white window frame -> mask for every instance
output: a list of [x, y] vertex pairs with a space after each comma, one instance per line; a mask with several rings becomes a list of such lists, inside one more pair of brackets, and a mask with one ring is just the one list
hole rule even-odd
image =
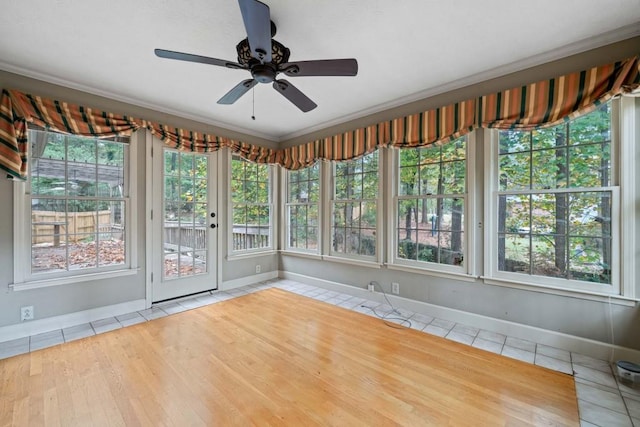
[[[485, 242], [484, 246], [485, 258], [485, 282], [489, 283], [522, 285], [534, 289], [551, 289], [599, 295], [612, 295], [633, 294], [633, 285], [626, 285], [623, 292], [620, 279], [622, 266], [620, 252], [623, 248], [621, 242], [620, 181], [630, 181], [634, 169], [626, 166], [627, 170], [622, 175], [620, 168], [620, 146], [637, 145], [628, 139], [623, 145], [620, 136], [621, 121], [619, 100], [613, 100], [611, 118], [611, 185], [607, 187], [574, 188], [558, 189], [557, 192], [577, 193], [582, 192], [610, 191], [612, 196], [611, 235], [612, 243], [611, 284], [601, 284], [583, 281], [502, 271], [498, 270], [498, 208], [499, 184], [498, 180], [499, 170], [499, 130], [491, 129], [484, 129], [485, 149]], [[524, 193], [536, 194], [546, 191], [534, 189]]]
[[[378, 158], [378, 165], [377, 176], [378, 184], [377, 197], [375, 201], [376, 207], [376, 231], [375, 256], [370, 256], [338, 252], [333, 250], [333, 240], [332, 231], [334, 227], [334, 206], [336, 202], [335, 193], [336, 184], [335, 179], [336, 166], [338, 162], [334, 161], [330, 162], [327, 168], [329, 171], [326, 178], [329, 190], [325, 209], [323, 209], [324, 215], [328, 220], [325, 228], [322, 233], [327, 244], [327, 248], [323, 252], [327, 254], [322, 259], [337, 261], [373, 263], [379, 266], [382, 263], [384, 230], [383, 224], [384, 204], [384, 188], [383, 183], [385, 155], [384, 156], [385, 149], [379, 149], [376, 151]], [[362, 202], [364, 199], [352, 199], [352, 201], [358, 201]]]
[[389, 188], [386, 194], [391, 195], [387, 198], [389, 207], [388, 219], [386, 224], [388, 228], [387, 233], [389, 243], [387, 257], [390, 269], [394, 269], [429, 273], [436, 276], [453, 277], [468, 281], [474, 280], [477, 274], [475, 267], [475, 251], [470, 249], [476, 246], [476, 231], [471, 225], [477, 223], [476, 172], [475, 162], [476, 140], [474, 132], [469, 132], [467, 135], [465, 160], [466, 170], [465, 176], [466, 184], [466, 191], [461, 195], [464, 199], [464, 213], [463, 225], [464, 241], [463, 254], [464, 264], [460, 266], [399, 258], [397, 254], [398, 239], [395, 222], [398, 214], [399, 188], [399, 149], [390, 149], [389, 167], [390, 171]]
[[234, 157], [252, 163], [244, 159], [228, 150], [227, 159], [227, 192], [228, 196], [227, 211], [228, 225], [227, 223], [228, 237], [227, 248], [228, 258], [238, 258], [242, 257], [263, 255], [275, 252], [276, 248], [275, 239], [277, 235], [276, 230], [276, 203], [274, 203], [275, 195], [275, 186], [277, 174], [275, 165], [268, 165], [269, 193], [268, 205], [269, 207], [269, 244], [267, 247], [236, 250], [233, 247], [233, 219], [232, 182], [232, 162]]
[[296, 172], [282, 168], [281, 179], [281, 195], [284, 212], [283, 218], [284, 222], [282, 229], [282, 242], [281, 247], [284, 252], [287, 253], [320, 258], [323, 251], [324, 236], [326, 227], [324, 219], [324, 201], [325, 197], [324, 194], [327, 181], [326, 162], [318, 161], [314, 166], [318, 166], [318, 177], [319, 191], [317, 205], [318, 216], [317, 245], [317, 249], [309, 249], [294, 247], [290, 246], [290, 206], [296, 205], [296, 203], [290, 203], [288, 198], [289, 192], [289, 177], [291, 172]]
[[32, 274], [31, 269], [31, 259], [32, 255], [31, 220], [27, 221], [20, 219], [31, 218], [30, 180], [14, 180], [13, 212], [14, 216], [13, 226], [14, 232], [13, 245], [14, 249], [13, 282], [10, 286], [14, 291], [24, 290], [104, 279], [137, 274], [138, 269], [137, 260], [137, 216], [132, 213], [132, 201], [137, 200], [137, 178], [135, 169], [133, 165], [137, 162], [138, 151], [137, 147], [144, 139], [140, 132], [134, 132], [129, 139], [124, 168], [126, 172], [124, 189], [125, 219], [125, 262], [122, 264], [70, 271]]

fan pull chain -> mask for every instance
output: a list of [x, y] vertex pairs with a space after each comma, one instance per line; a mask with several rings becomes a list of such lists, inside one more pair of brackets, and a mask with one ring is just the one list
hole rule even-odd
[[252, 88], [252, 114], [251, 119], [255, 121], [255, 88], [256, 87]]

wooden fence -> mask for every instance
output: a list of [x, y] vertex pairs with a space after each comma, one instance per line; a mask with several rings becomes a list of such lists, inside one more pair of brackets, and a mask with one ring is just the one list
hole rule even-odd
[[88, 234], [93, 234], [97, 231], [100, 233], [112, 233], [111, 211], [105, 210], [97, 212], [97, 218], [95, 212], [73, 212], [69, 213], [49, 211], [32, 211], [32, 244], [44, 244], [49, 243], [55, 246], [59, 246], [61, 242], [68, 243], [74, 243], [86, 239]]

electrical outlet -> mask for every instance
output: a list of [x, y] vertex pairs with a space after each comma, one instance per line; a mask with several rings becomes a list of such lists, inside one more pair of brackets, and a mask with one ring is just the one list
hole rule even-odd
[[26, 307], [21, 307], [21, 321], [29, 320], [33, 320], [34, 318], [34, 307], [32, 306], [24, 306]]
[[392, 282], [391, 285], [391, 292], [394, 294], [398, 295], [399, 293], [399, 283], [395, 282]]
[[257, 264], [255, 268], [255, 270], [256, 274], [261, 273], [261, 265], [259, 264]]
[[368, 284], [367, 288], [369, 292], [373, 292], [375, 291], [375, 287], [373, 283], [369, 283], [371, 284]]

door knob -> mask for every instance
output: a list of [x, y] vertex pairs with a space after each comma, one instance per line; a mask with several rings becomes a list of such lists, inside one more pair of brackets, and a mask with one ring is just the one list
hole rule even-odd
[[211, 224], [210, 226], [211, 228], [215, 228], [218, 226], [215, 224]]

